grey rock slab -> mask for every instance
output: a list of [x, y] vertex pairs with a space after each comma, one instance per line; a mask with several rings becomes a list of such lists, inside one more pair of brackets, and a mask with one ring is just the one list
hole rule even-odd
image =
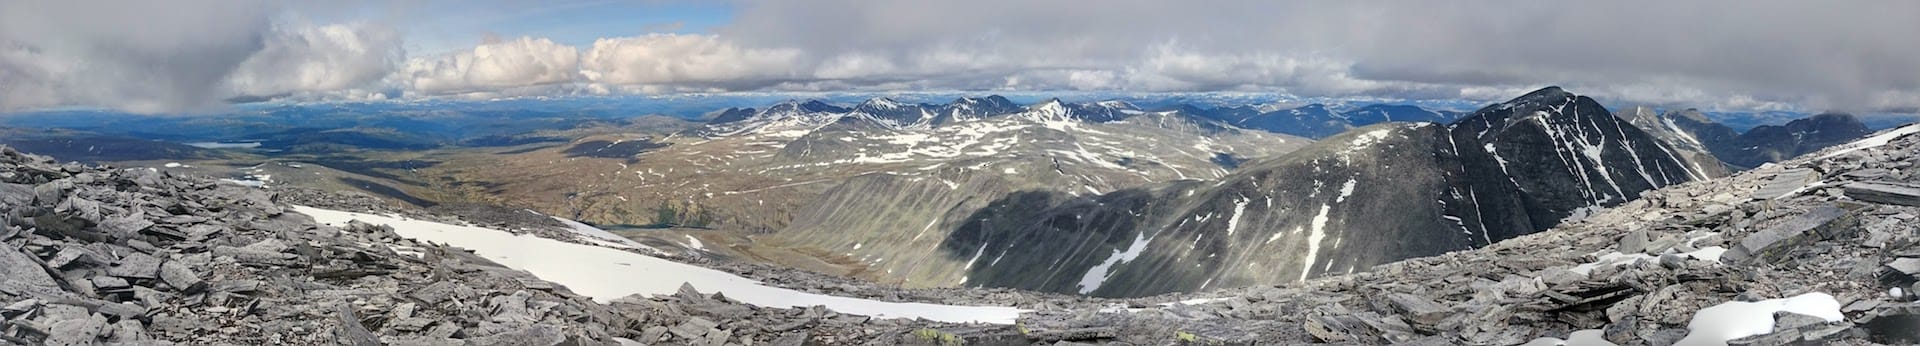
[[1856, 230], [1858, 221], [1849, 211], [1833, 206], [1823, 206], [1814, 208], [1780, 223], [1749, 235], [1739, 241], [1738, 245], [1728, 251], [1725, 259], [1732, 263], [1738, 263], [1757, 259], [1763, 261], [1772, 262], [1784, 259], [1789, 252], [1822, 239], [1829, 239]]
[[521, 346], [525, 345], [536, 346], [547, 346], [558, 345], [567, 340], [566, 336], [558, 326], [544, 324], [531, 326], [477, 338], [469, 339], [466, 344], [480, 346]]
[[49, 346], [65, 346], [94, 345], [98, 343], [98, 338], [107, 324], [105, 318], [94, 316], [89, 318], [73, 319], [54, 322], [48, 330], [50, 336], [43, 342]]
[[1394, 293], [1387, 296], [1389, 303], [1398, 311], [1402, 313], [1415, 323], [1427, 325], [1434, 325], [1447, 318], [1451, 313], [1448, 308], [1424, 297], [1401, 293]]
[[1920, 206], [1920, 187], [1906, 184], [1887, 182], [1853, 182], [1843, 186], [1845, 196], [1862, 201], [1881, 204], [1908, 206]]
[[1630, 254], [1644, 252], [1647, 245], [1650, 240], [1646, 232], [1640, 230], [1636, 230], [1625, 235], [1619, 242], [1617, 251]]
[[1774, 346], [1789, 345], [1801, 340], [1801, 336], [1798, 330], [1790, 329], [1777, 329], [1774, 333], [1753, 336], [1730, 340], [1726, 344], [1730, 346]]
[[161, 263], [160, 259], [151, 256], [143, 253], [134, 252], [126, 255], [116, 261], [108, 270], [108, 275], [131, 278], [151, 279], [157, 277]]
[[58, 285], [42, 266], [27, 254], [19, 251], [10, 244], [0, 243], [0, 290], [18, 292], [38, 292], [49, 293], [61, 290]]
[[1775, 324], [1776, 330], [1791, 329], [1798, 329], [1803, 327], [1826, 323], [1824, 319], [1817, 317], [1795, 313], [1787, 312], [1779, 312], [1774, 314]]
[[1818, 173], [1810, 169], [1802, 168], [1795, 168], [1782, 171], [1773, 175], [1768, 183], [1753, 192], [1752, 198], [1759, 200], [1769, 200], [1787, 197], [1791, 194], [1819, 181], [1821, 177]]
[[1889, 268], [1907, 275], [1920, 275], [1920, 258], [1899, 258], [1889, 262], [1886, 266]]
[[179, 261], [167, 261], [161, 265], [159, 275], [160, 279], [168, 285], [182, 291], [193, 291], [203, 287], [201, 278], [187, 266]]

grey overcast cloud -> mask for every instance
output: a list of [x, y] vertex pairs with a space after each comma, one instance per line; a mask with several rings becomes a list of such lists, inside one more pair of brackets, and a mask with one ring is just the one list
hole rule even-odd
[[[1560, 85], [1619, 102], [1734, 110], [1913, 112], [1920, 107], [1919, 1], [1606, 1], [1600, 2], [1432, 1], [1211, 1], [1201, 4], [1171, 1], [726, 1], [696, 29], [675, 20], [643, 25], [530, 10], [556, 4], [528, 1], [433, 2], [145, 1], [8, 1], [0, 2], [0, 110], [77, 106], [152, 112], [204, 109], [237, 98], [282, 97], [311, 100], [726, 92], [960, 90], [1169, 92], [1264, 91], [1311, 97], [1495, 100], [1546, 85]], [[591, 24], [564, 36], [514, 32], [518, 22], [558, 20]], [[689, 3], [644, 0], [621, 8], [636, 17]], [[421, 18], [486, 18], [461, 23]], [[588, 9], [608, 3], [565, 3]]]

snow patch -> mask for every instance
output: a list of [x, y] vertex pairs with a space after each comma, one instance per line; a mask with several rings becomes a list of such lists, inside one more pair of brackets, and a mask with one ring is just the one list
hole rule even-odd
[[412, 219], [294, 206], [294, 211], [314, 217], [317, 222], [338, 226], [353, 220], [392, 226], [399, 235], [415, 240], [446, 244], [471, 250], [483, 257], [509, 267], [527, 271], [542, 279], [566, 286], [571, 290], [603, 303], [631, 295], [671, 295], [685, 282], [704, 292], [720, 292], [733, 299], [750, 304], [773, 307], [802, 307], [820, 305], [838, 312], [886, 318], [922, 318], [943, 322], [1012, 324], [1024, 310], [1010, 307], [944, 305], [919, 303], [901, 303], [822, 295], [766, 286], [752, 280], [723, 272], [613, 248], [578, 244], [478, 227], [452, 225]]
[[1755, 302], [1727, 302], [1702, 309], [1695, 314], [1688, 326], [1690, 333], [1675, 345], [1682, 346], [1725, 345], [1727, 341], [1749, 336], [1768, 334], [1774, 332], [1774, 314], [1778, 312], [1789, 312], [1817, 317], [1829, 322], [1836, 322], [1845, 319], [1840, 310], [1841, 305], [1834, 297], [1826, 293], [1812, 292], [1788, 298], [1772, 299]]
[[1562, 340], [1557, 338], [1547, 337], [1538, 338], [1521, 345], [1522, 346], [1611, 346], [1617, 345], [1604, 339], [1604, 331], [1597, 329], [1587, 329], [1571, 332], [1567, 340]]

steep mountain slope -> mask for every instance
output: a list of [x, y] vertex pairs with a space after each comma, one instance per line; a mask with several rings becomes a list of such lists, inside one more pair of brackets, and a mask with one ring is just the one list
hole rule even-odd
[[[928, 230], [952, 229], [938, 247], [942, 260], [927, 261], [925, 253], [869, 244], [831, 247], [857, 257], [884, 257], [880, 267], [913, 273], [915, 279], [1109, 296], [1129, 296], [1296, 281], [1322, 275], [1353, 272], [1380, 263], [1471, 248], [1544, 229], [1599, 208], [1625, 202], [1642, 191], [1704, 177], [1656, 139], [1614, 117], [1591, 100], [1550, 87], [1506, 103], [1490, 106], [1447, 127], [1428, 123], [1389, 123], [1355, 130], [1281, 156], [1249, 162], [1216, 182], [1175, 182], [1086, 197], [1047, 191], [1025, 191], [1007, 195], [964, 217], [944, 216], [909, 232], [921, 244]], [[861, 240], [868, 232], [854, 232], [843, 237]], [[885, 236], [873, 242], [892, 245]]]
[[1667, 145], [1672, 150], [1684, 157], [1689, 162], [1695, 164], [1692, 168], [1708, 177], [1720, 177], [1731, 173], [1727, 166], [1709, 150], [1707, 143], [1718, 143], [1734, 136], [1730, 129], [1706, 119], [1697, 112], [1692, 110], [1675, 112], [1658, 113], [1650, 107], [1638, 106], [1618, 111], [1614, 114]]

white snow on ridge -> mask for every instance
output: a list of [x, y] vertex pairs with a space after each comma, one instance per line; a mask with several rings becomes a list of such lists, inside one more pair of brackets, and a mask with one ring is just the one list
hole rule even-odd
[[1826, 159], [1859, 150], [1877, 147], [1885, 145], [1893, 140], [1909, 134], [1920, 132], [1920, 124], [1912, 124], [1903, 127], [1888, 131], [1884, 133], [1846, 144], [1844, 148], [1822, 156], [1817, 159]]
[[750, 304], [773, 307], [801, 307], [821, 305], [838, 312], [885, 318], [922, 318], [944, 322], [1012, 324], [1024, 310], [1010, 307], [960, 306], [918, 303], [901, 303], [814, 294], [763, 285], [755, 281], [723, 272], [607, 247], [577, 244], [532, 236], [523, 236], [486, 228], [451, 225], [426, 221], [295, 206], [294, 211], [311, 216], [321, 223], [339, 226], [352, 220], [392, 226], [399, 235], [412, 239], [445, 244], [472, 250], [480, 256], [515, 269], [525, 270], [542, 279], [566, 286], [571, 290], [603, 303], [634, 294], [651, 295], [672, 295], [684, 282], [704, 292], [723, 292], [727, 297]]

